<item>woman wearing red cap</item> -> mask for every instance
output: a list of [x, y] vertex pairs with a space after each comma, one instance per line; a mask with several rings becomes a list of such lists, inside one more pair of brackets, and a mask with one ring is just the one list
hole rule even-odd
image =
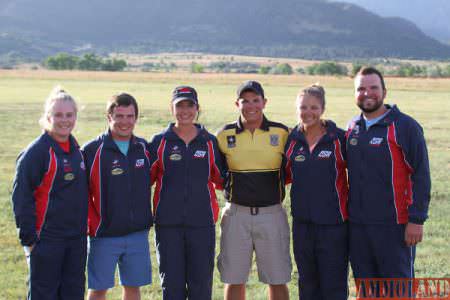
[[153, 204], [157, 252], [161, 282], [163, 290], [163, 299], [173, 300], [184, 299], [211, 299], [213, 277], [215, 245], [215, 224], [217, 220], [219, 209], [214, 188], [214, 184], [221, 185], [222, 181], [221, 170], [221, 160], [218, 149], [216, 138], [206, 130], [203, 126], [196, 123], [199, 113], [199, 105], [196, 91], [190, 86], [181, 86], [174, 89], [171, 105], [171, 111], [175, 120], [162, 132], [153, 137], [150, 147], [150, 156], [156, 160], [152, 165], [152, 181], [156, 183]]

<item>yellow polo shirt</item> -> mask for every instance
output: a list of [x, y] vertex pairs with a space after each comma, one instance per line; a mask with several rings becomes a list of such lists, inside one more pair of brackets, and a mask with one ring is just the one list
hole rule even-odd
[[255, 130], [253, 134], [244, 128], [240, 119], [234, 123], [228, 124], [218, 132], [217, 137], [220, 150], [225, 157], [228, 170], [227, 177], [225, 183], [225, 198], [230, 202], [249, 207], [264, 207], [280, 203], [284, 199], [285, 193], [282, 172], [282, 166], [284, 154], [284, 149], [288, 135], [288, 129], [284, 124], [269, 121], [264, 117], [263, 121], [260, 127]]

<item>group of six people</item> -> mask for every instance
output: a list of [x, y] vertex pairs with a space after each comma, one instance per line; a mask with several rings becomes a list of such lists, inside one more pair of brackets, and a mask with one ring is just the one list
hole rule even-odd
[[[395, 107], [385, 104], [386, 88], [382, 74], [374, 68], [365, 67], [355, 76], [355, 99], [362, 113], [351, 121], [347, 131], [338, 128], [334, 122], [322, 118], [325, 108], [325, 92], [322, 86], [312, 85], [300, 91], [296, 100], [299, 123], [290, 131], [285, 125], [268, 120], [263, 113], [267, 100], [262, 87], [257, 81], [246, 81], [238, 87], [235, 104], [240, 113], [237, 121], [226, 125], [215, 136], [197, 123], [200, 107], [197, 92], [190, 86], [178, 86], [173, 92], [170, 108], [175, 121], [149, 142], [132, 134], [140, 111], [132, 95], [124, 93], [113, 96], [107, 106], [108, 131], [80, 148], [71, 133], [77, 118], [77, 104], [65, 90], [55, 89], [47, 100], [41, 122], [44, 132], [19, 155], [12, 195], [14, 212], [20, 240], [26, 252], [30, 274], [28, 299], [84, 299], [86, 256], [88, 280], [88, 300], [105, 299], [107, 290], [114, 286], [115, 270], [118, 265], [124, 300], [140, 299], [140, 287], [152, 283], [148, 236], [150, 227], [154, 224], [157, 255], [163, 300], [212, 299], [212, 291], [216, 234], [215, 225], [219, 218], [219, 206], [215, 189], [223, 190], [226, 202], [222, 211], [220, 245], [217, 265], [224, 288], [224, 299], [245, 299], [245, 289], [255, 252], [259, 281], [269, 285], [269, 299], [289, 299], [287, 284], [291, 279], [290, 232], [287, 215], [282, 205], [286, 184], [290, 184], [293, 248], [298, 271], [299, 299], [348, 299], [348, 265], [350, 261], [355, 278], [414, 278], [415, 244], [421, 242], [430, 198], [430, 181], [428, 156], [422, 129], [418, 123]], [[155, 183], [152, 204], [150, 192]]]

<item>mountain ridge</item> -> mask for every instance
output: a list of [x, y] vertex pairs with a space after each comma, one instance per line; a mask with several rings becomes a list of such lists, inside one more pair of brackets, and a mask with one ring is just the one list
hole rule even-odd
[[[36, 48], [36, 58], [57, 51], [71, 52], [82, 44], [93, 44], [93, 50], [108, 52], [118, 51], [129, 52], [188, 51], [265, 56], [277, 56], [322, 59], [352, 59], [374, 57], [387, 57], [429, 59], [445, 59], [450, 57], [450, 48], [425, 35], [412, 22], [398, 18], [382, 18], [354, 4], [316, 0], [249, 0], [245, 2], [238, 0], [191, 0], [188, 4], [180, 0], [134, 0], [131, 6], [120, 0], [87, 0], [75, 2], [60, 0], [40, 0], [38, 4], [31, 0], [2, 0], [0, 4], [0, 45], [14, 39], [23, 45], [31, 44], [31, 49], [15, 49], [27, 53]], [[0, 55], [7, 53], [0, 47]]]

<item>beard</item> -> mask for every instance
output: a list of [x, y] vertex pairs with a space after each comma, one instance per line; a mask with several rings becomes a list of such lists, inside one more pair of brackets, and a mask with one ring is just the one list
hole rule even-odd
[[376, 111], [383, 105], [383, 101], [377, 99], [375, 103], [373, 105], [365, 106], [365, 98], [363, 101], [359, 101], [358, 100], [357, 105], [361, 110], [362, 112], [367, 113], [371, 113]]

